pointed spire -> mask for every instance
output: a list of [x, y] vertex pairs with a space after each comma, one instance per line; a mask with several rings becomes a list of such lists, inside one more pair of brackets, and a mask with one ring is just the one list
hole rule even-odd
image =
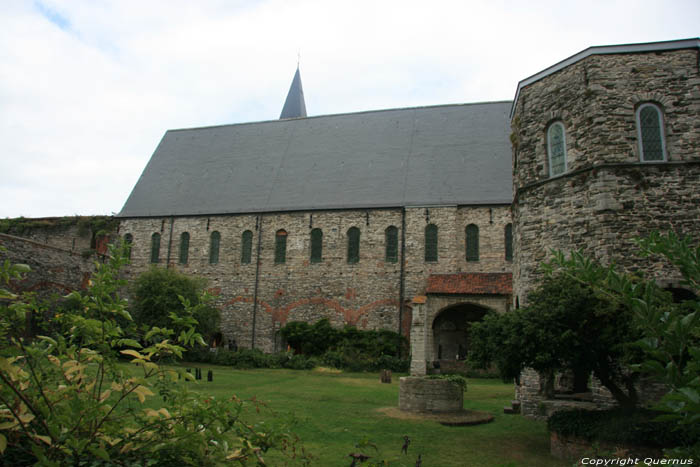
[[279, 119], [307, 117], [302, 85], [300, 75], [299, 67], [298, 66], [291, 85], [283, 108]]

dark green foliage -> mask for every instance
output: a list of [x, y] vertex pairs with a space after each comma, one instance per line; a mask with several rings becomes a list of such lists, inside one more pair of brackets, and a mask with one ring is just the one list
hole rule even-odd
[[504, 233], [505, 257], [506, 261], [513, 261], [513, 234], [512, 225], [510, 223], [506, 225]]
[[398, 229], [393, 226], [389, 226], [385, 231], [385, 261], [388, 262], [394, 263], [398, 261]]
[[432, 379], [437, 379], [449, 381], [457, 385], [461, 388], [463, 392], [467, 390], [467, 380], [463, 376], [454, 374], [442, 374], [438, 375], [430, 375], [425, 378]]
[[160, 243], [161, 235], [158, 233], [153, 233], [151, 237], [151, 263], [155, 264], [159, 262], [160, 247]]
[[275, 264], [282, 264], [286, 262], [286, 255], [287, 233], [285, 230], [280, 230], [276, 232], [275, 241]]
[[252, 253], [252, 239], [253, 233], [249, 230], [245, 230], [242, 235], [241, 258], [241, 264], [247, 264], [251, 263]]
[[267, 354], [257, 349], [243, 349], [236, 351], [230, 351], [219, 348], [216, 352], [212, 352], [207, 349], [195, 348], [188, 351], [184, 356], [185, 361], [229, 366], [238, 369], [251, 369], [258, 368], [277, 369], [281, 368], [307, 370], [313, 369], [320, 364], [319, 360], [314, 357], [309, 357], [299, 354], [294, 356], [292, 353], [282, 352], [271, 354]]
[[212, 264], [217, 264], [219, 261], [219, 253], [221, 236], [218, 231], [213, 231], [210, 238], [210, 242], [209, 263]]
[[351, 227], [347, 232], [347, 264], [355, 264], [359, 262], [360, 252], [360, 230], [356, 227]]
[[179, 257], [179, 264], [187, 264], [188, 260], [189, 245], [190, 235], [186, 231], [181, 234], [180, 246]]
[[466, 227], [465, 231], [466, 243], [466, 261], [479, 261], [479, 230], [477, 226], [473, 224], [471, 224]]
[[138, 276], [132, 285], [132, 298], [130, 307], [136, 324], [140, 326], [155, 327], [169, 326], [171, 322], [169, 317], [170, 313], [182, 311], [184, 307], [180, 297], [190, 303], [195, 311], [195, 318], [198, 322], [196, 329], [207, 340], [212, 334], [218, 330], [219, 320], [219, 313], [217, 309], [201, 302], [200, 296], [204, 287], [204, 280], [188, 276], [171, 269], [153, 267]]
[[662, 412], [643, 409], [628, 410], [618, 409], [611, 410], [597, 411], [575, 410], [557, 412], [549, 418], [547, 423], [550, 431], [554, 431], [561, 435], [581, 438], [591, 441], [600, 441], [650, 447], [667, 448], [691, 444], [697, 441], [700, 433], [697, 426], [693, 429], [679, 429], [677, 425], [671, 421], [660, 422], [655, 420]]
[[394, 332], [385, 330], [375, 331], [363, 331], [351, 326], [347, 326], [342, 329], [334, 329], [326, 318], [311, 325], [305, 322], [291, 322], [281, 329], [281, 333], [291, 348], [304, 355], [320, 358], [325, 365], [352, 371], [374, 371], [384, 368], [396, 371], [406, 371], [408, 367], [407, 360], [395, 357], [396, 352], [400, 347], [404, 352], [407, 347], [406, 339]]
[[0, 219], [0, 233], [5, 233], [14, 235], [23, 236], [30, 234], [35, 231], [55, 231], [78, 225], [78, 234], [84, 237], [97, 233], [107, 234], [115, 231], [118, 225], [119, 221], [113, 217], [105, 216], [65, 216], [67, 217], [36, 219], [28, 219], [23, 217]]
[[425, 229], [425, 245], [424, 258], [426, 262], [434, 262], [438, 261], [438, 227], [434, 224], [428, 224]]
[[592, 373], [609, 389], [619, 403], [624, 406], [635, 406], [637, 399], [633, 384], [637, 377], [637, 373], [625, 371], [627, 365], [638, 357], [630, 345], [639, 335], [630, 325], [631, 319], [629, 310], [596, 296], [592, 290], [569, 278], [561, 276], [547, 278], [538, 289], [528, 296], [529, 306], [503, 315], [489, 314], [483, 321], [472, 326], [471, 335], [472, 340], [470, 361], [481, 369], [493, 364], [497, 366], [504, 379], [517, 378], [523, 368], [529, 367], [547, 375], [556, 371], [573, 370], [577, 391], [584, 391], [588, 375]]
[[316, 228], [311, 231], [311, 246], [310, 263], [318, 263], [322, 261], [323, 234], [321, 229]]

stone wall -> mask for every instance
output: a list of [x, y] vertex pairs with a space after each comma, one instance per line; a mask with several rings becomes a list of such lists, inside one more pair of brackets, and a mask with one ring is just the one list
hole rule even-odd
[[[143, 218], [121, 219], [120, 235], [132, 234], [133, 238], [131, 274], [135, 275], [150, 267], [151, 234], [161, 234], [160, 265], [168, 264], [181, 271], [206, 278], [211, 291], [217, 294], [217, 304], [222, 311], [222, 326], [226, 341], [234, 338], [238, 346], [260, 348], [266, 351], [280, 350], [283, 343], [276, 337], [277, 331], [289, 321], [314, 321], [326, 317], [336, 326], [351, 324], [363, 329], [382, 329], [399, 330], [399, 304], [402, 296], [405, 303], [425, 290], [427, 277], [432, 274], [462, 272], [510, 272], [510, 262], [505, 261], [504, 228], [510, 221], [510, 206], [440, 207], [392, 209], [349, 210], [161, 218]], [[399, 231], [399, 259], [401, 255], [401, 227], [406, 223], [405, 266], [402, 278], [401, 262], [385, 262], [385, 228], [395, 226]], [[465, 227], [472, 223], [480, 227], [480, 261], [466, 261]], [[438, 226], [438, 262], [426, 262], [424, 254], [425, 226], [431, 223]], [[356, 264], [347, 263], [347, 231], [351, 226], [360, 229], [360, 261]], [[323, 260], [319, 263], [310, 262], [310, 231], [319, 227], [323, 233]], [[285, 264], [275, 264], [275, 233], [281, 229], [287, 231], [287, 251]], [[248, 265], [241, 262], [242, 233], [247, 230], [253, 233], [252, 260]], [[215, 231], [222, 235], [218, 264], [209, 264], [210, 235]], [[178, 264], [180, 240], [182, 232], [190, 233], [188, 264]], [[411, 320], [410, 307], [405, 306], [402, 319], [402, 332], [408, 335]], [[261, 239], [259, 268], [255, 268], [259, 238]]]
[[399, 409], [404, 411], [413, 412], [426, 412], [433, 413], [456, 412], [463, 410], [463, 391], [460, 386], [450, 381], [442, 379], [430, 379], [423, 377], [410, 376], [410, 377], [400, 377], [399, 400]]
[[[550, 249], [569, 251], [577, 249], [605, 264], [613, 262], [630, 271], [644, 271], [664, 285], [677, 286], [680, 275], [659, 259], [637, 259], [633, 239], [655, 231], [685, 233], [700, 239], [700, 123], [700, 80], [697, 49], [650, 53], [592, 55], [522, 88], [516, 103], [512, 126], [514, 185], [513, 221], [514, 229], [514, 300], [521, 305], [527, 304], [527, 295], [543, 277], [538, 265], [549, 259]], [[664, 162], [640, 162], [635, 111], [640, 104], [652, 102], [662, 110], [667, 158]], [[550, 179], [546, 142], [548, 125], [555, 121], [562, 122], [566, 130], [567, 172]], [[539, 378], [526, 372], [518, 389], [524, 414], [537, 408]], [[607, 390], [597, 391], [601, 402], [605, 401]]]
[[22, 280], [11, 282], [10, 287], [16, 293], [25, 291], [38, 293], [47, 297], [54, 292], [62, 295], [85, 288], [94, 268], [95, 257], [85, 258], [73, 252], [34, 241], [0, 233], [0, 245], [7, 250], [0, 253], [0, 261], [8, 259], [13, 263], [27, 264], [32, 269]]

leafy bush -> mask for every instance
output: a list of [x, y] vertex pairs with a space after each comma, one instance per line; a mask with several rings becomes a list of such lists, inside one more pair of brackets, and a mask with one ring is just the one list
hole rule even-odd
[[[152, 328], [143, 338], [148, 345], [144, 348], [138, 341], [126, 337], [117, 317], [128, 322], [131, 318], [118, 291], [126, 284], [119, 278], [119, 267], [127, 262], [124, 249], [112, 249], [109, 263], [98, 264], [87, 293], [71, 293], [71, 301], [79, 306], [65, 308], [64, 314], [56, 314], [58, 336], [42, 336], [31, 342], [25, 339], [28, 314], [37, 310], [32, 296], [19, 296], [0, 288], [0, 381], [0, 449], [4, 465], [186, 465], [207, 466], [228, 463], [246, 464], [249, 460], [264, 466], [264, 454], [271, 449], [279, 449], [293, 459], [305, 461], [288, 426], [274, 422], [256, 425], [245, 421], [247, 405], [235, 397], [221, 400], [188, 390], [179, 378], [191, 379], [191, 375], [162, 367], [159, 363], [164, 357], [181, 355], [185, 347], [203, 341], [194, 328], [193, 308], [187, 302], [179, 313], [171, 313], [170, 318], [183, 331], [177, 336], [167, 327]], [[28, 267], [5, 262], [0, 267], [0, 279], [4, 285], [28, 272]], [[119, 354], [129, 357], [134, 367], [127, 369], [116, 361]]]
[[351, 371], [377, 371], [383, 369], [388, 369], [399, 372], [407, 371], [410, 365], [410, 361], [395, 356], [399, 349], [404, 356], [407, 349], [407, 340], [395, 332], [384, 330], [359, 330], [353, 326], [346, 326], [340, 330], [332, 327], [327, 319], [322, 319], [312, 325], [305, 322], [290, 322], [281, 329], [281, 333], [288, 343], [297, 353], [318, 358], [324, 365]]
[[438, 379], [452, 382], [461, 388], [463, 392], [467, 390], [467, 380], [462, 376], [454, 374], [441, 374], [437, 375], [429, 375], [425, 377], [428, 379]]
[[[170, 313], [177, 313], [183, 310], [186, 302], [193, 307], [194, 316], [197, 321], [196, 330], [207, 340], [218, 330], [220, 319], [219, 311], [215, 307], [208, 305], [208, 297], [203, 292], [205, 284], [204, 279], [194, 278], [186, 275], [169, 268], [159, 268], [154, 266], [147, 271], [140, 274], [132, 284], [131, 297], [131, 310], [136, 324], [148, 328], [168, 325]], [[175, 328], [176, 334], [182, 330]]]
[[613, 409], [601, 411], [573, 410], [556, 412], [547, 420], [549, 431], [554, 431], [561, 435], [581, 438], [591, 441], [603, 441], [613, 443], [622, 443], [631, 445], [666, 448], [690, 444], [697, 441], [698, 429], [693, 434], [690, 430], [681, 429], [671, 421], [660, 422], [655, 420], [663, 413], [645, 409], [636, 409], [632, 411], [621, 409]]

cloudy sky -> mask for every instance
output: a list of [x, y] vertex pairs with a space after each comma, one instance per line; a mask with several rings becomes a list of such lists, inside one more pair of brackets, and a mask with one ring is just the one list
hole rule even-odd
[[277, 119], [299, 59], [308, 115], [321, 115], [374, 109], [513, 99], [518, 81], [590, 46], [700, 37], [700, 1], [522, 1], [298, 0], [162, 0], [0, 0], [0, 217], [36, 217], [118, 213], [166, 129]]

